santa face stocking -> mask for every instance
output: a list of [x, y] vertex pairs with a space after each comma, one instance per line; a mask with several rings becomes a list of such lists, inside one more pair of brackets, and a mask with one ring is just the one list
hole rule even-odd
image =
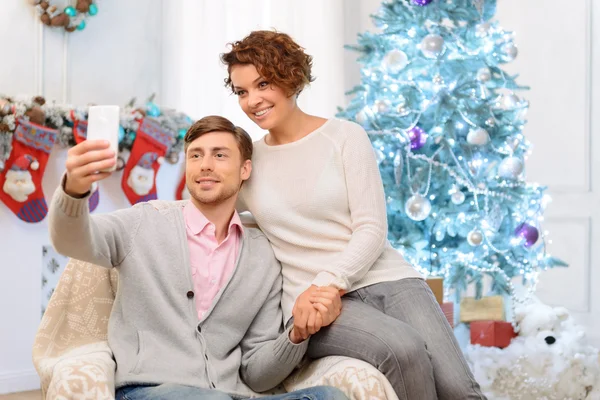
[[[76, 119], [73, 111], [71, 111], [71, 117], [73, 121], [73, 135], [77, 144], [82, 142], [87, 139], [87, 134], [88, 122], [83, 120]], [[91, 188], [92, 193], [88, 200], [90, 212], [93, 212], [97, 207], [99, 203], [100, 198], [99, 191], [99, 187], [96, 181]]]
[[131, 204], [157, 199], [156, 182], [156, 176], [165, 155], [172, 144], [172, 136], [167, 133], [159, 124], [148, 118], [144, 118], [140, 123], [132, 149], [131, 153], [124, 170], [122, 181], [122, 187], [125, 194]]
[[46, 127], [35, 124], [20, 118], [17, 122], [17, 127], [14, 134], [11, 154], [5, 165], [5, 170], [0, 173], [0, 200], [23, 221], [32, 223], [42, 221], [48, 213], [47, 204], [43, 193], [41, 181], [47, 164], [48, 158], [56, 139], [57, 131]]

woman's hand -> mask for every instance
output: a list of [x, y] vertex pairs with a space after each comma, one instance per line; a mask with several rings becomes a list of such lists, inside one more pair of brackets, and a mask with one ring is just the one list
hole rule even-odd
[[323, 326], [327, 326], [334, 322], [340, 315], [342, 306], [341, 297], [345, 292], [333, 287], [318, 287], [317, 290], [312, 292], [312, 295], [309, 299], [315, 309], [319, 311], [319, 313], [322, 317], [322, 325], [319, 329]]
[[341, 297], [345, 292], [332, 287], [318, 287], [312, 284], [309, 288], [299, 295], [292, 311], [294, 319], [294, 328], [296, 332], [304, 340], [319, 331], [323, 326], [327, 326], [334, 322], [340, 314], [342, 306]]
[[[294, 328], [304, 341], [306, 339], [312, 334], [316, 333], [317, 321], [317, 314], [319, 313], [315, 308], [310, 300], [317, 292], [319, 288], [314, 285], [312, 285], [297, 297], [292, 313], [294, 320]], [[311, 328], [309, 333], [309, 320], [311, 324]]]

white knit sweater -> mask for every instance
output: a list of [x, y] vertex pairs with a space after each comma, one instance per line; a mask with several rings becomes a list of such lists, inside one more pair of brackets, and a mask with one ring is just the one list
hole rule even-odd
[[255, 143], [251, 178], [243, 185], [239, 203], [240, 211], [250, 211], [273, 246], [275, 255], [282, 265], [283, 277], [282, 307], [285, 321], [290, 318], [295, 299], [312, 284], [319, 286], [331, 285], [349, 291], [379, 282], [422, 276], [388, 243], [385, 197], [380, 174], [372, 146], [364, 129], [357, 124], [337, 119], [330, 119], [324, 125], [298, 141], [282, 145], [270, 146], [262, 139]]

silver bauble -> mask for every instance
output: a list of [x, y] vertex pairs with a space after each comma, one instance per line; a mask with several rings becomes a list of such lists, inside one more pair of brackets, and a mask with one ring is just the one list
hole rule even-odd
[[491, 25], [488, 21], [483, 23], [477, 24], [475, 28], [475, 33], [477, 37], [483, 37], [487, 36]]
[[391, 106], [391, 104], [389, 100], [376, 100], [374, 103], [373, 111], [380, 113], [384, 113], [388, 112]]
[[406, 201], [405, 207], [405, 211], [409, 218], [415, 221], [422, 221], [428, 217], [431, 211], [431, 204], [429, 200], [419, 194], [415, 194]]
[[451, 200], [453, 204], [458, 205], [462, 204], [465, 200], [465, 196], [463, 192], [459, 190], [451, 194]]
[[500, 103], [501, 108], [505, 110], [510, 110], [514, 109], [518, 107], [520, 103], [520, 100], [518, 96], [517, 96], [513, 93], [507, 93], [509, 94], [504, 94], [501, 96]]
[[503, 60], [507, 62], [513, 61], [517, 56], [518, 54], [518, 49], [514, 44], [510, 43], [509, 43], [502, 46]]
[[399, 116], [403, 117], [408, 115], [409, 113], [410, 115], [410, 109], [403, 104], [397, 107], [397, 112]]
[[480, 246], [483, 241], [483, 235], [477, 228], [474, 229], [468, 233], [467, 238], [467, 242], [472, 246]]
[[356, 120], [360, 125], [364, 125], [368, 120], [367, 114], [366, 114], [365, 110], [362, 110], [358, 112], [356, 116]]
[[472, 145], [480, 146], [484, 145], [488, 143], [490, 139], [489, 134], [485, 129], [481, 128], [477, 128], [469, 131], [467, 138], [467, 142]]
[[425, 57], [430, 58], [437, 58], [443, 53], [444, 49], [444, 39], [439, 35], [434, 34], [430, 34], [425, 36], [421, 42], [421, 50]]
[[476, 79], [481, 82], [483, 83], [488, 82], [492, 78], [490, 69], [486, 67], [481, 67], [477, 72]]
[[398, 107], [406, 105], [406, 99], [403, 95], [399, 95], [396, 100], [397, 101], [397, 105]]
[[383, 61], [384, 66], [389, 72], [393, 73], [397, 73], [406, 67], [408, 63], [408, 57], [404, 52], [400, 50], [395, 49], [390, 51], [384, 56]]
[[524, 168], [524, 164], [522, 160], [517, 157], [511, 156], [502, 160], [502, 161], [498, 167], [498, 175], [504, 178], [515, 179], [523, 172]]

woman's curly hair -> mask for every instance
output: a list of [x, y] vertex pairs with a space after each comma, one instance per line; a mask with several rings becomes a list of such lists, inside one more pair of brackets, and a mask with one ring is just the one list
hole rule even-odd
[[228, 68], [228, 77], [224, 79], [225, 85], [234, 91], [231, 79], [231, 70], [233, 66], [250, 64], [254, 65], [260, 75], [270, 83], [283, 89], [288, 97], [300, 93], [305, 86], [315, 80], [311, 74], [312, 62], [312, 57], [304, 52], [304, 48], [297, 44], [289, 35], [280, 32], [264, 30], [252, 31], [246, 38], [229, 44], [231, 51], [221, 54], [221, 60]]

